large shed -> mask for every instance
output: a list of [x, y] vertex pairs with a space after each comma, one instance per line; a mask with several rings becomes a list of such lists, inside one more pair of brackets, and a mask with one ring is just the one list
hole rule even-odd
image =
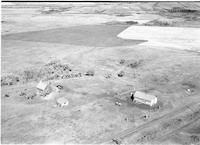
[[156, 96], [144, 93], [145, 92], [136, 91], [133, 95], [133, 101], [137, 102], [135, 103], [140, 103], [145, 104], [151, 106], [155, 105], [156, 103], [157, 105], [157, 97]]

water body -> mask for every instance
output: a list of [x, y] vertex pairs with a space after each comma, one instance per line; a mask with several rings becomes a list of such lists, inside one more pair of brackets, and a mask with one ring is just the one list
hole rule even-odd
[[101, 24], [103, 25], [92, 25], [76, 26], [64, 28], [60, 28], [45, 30], [17, 33], [4, 35], [3, 34], [2, 39], [11, 40], [18, 40], [27, 41], [40, 42], [53, 43], [57, 43], [75, 45], [85, 46], [102, 47], [103, 47], [126, 46], [139, 44], [146, 41], [140, 40], [127, 40], [120, 38], [117, 37], [117, 35], [128, 27], [130, 26], [126, 25], [107, 25]]

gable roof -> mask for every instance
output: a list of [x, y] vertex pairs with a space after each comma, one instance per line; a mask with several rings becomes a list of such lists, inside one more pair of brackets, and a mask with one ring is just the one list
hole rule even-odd
[[45, 90], [46, 88], [49, 84], [50, 83], [46, 82], [40, 81], [36, 87], [36, 88], [41, 90]]
[[155, 99], [156, 97], [156, 96], [148, 94], [138, 91], [136, 91], [134, 95], [134, 97], [140, 99], [148, 101], [151, 101]]

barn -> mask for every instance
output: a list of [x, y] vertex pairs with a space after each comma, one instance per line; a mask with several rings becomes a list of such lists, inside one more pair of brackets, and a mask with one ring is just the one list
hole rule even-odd
[[156, 103], [157, 105], [157, 97], [156, 96], [144, 93], [145, 92], [136, 91], [133, 95], [133, 99], [132, 100], [137, 103], [145, 104], [151, 106], [155, 105]]

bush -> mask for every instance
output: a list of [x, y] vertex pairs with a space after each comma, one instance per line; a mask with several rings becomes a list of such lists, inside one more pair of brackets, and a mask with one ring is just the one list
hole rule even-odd
[[12, 74], [10, 75], [2, 76], [1, 79], [1, 86], [10, 85], [18, 84], [16, 83], [20, 81], [20, 80], [18, 76]]
[[138, 24], [138, 22], [136, 21], [126, 21], [126, 24], [131, 25]]
[[125, 72], [123, 71], [121, 71], [118, 73], [118, 77], [123, 77], [125, 74]]
[[37, 76], [35, 74], [37, 73], [33, 71], [35, 70], [25, 70], [23, 73], [23, 78], [27, 83], [30, 79], [31, 80], [35, 77], [33, 76]]
[[11, 74], [4, 76], [1, 77], [1, 86], [8, 85], [13, 85], [19, 83], [17, 82], [24, 83], [31, 81], [37, 81], [43, 79], [49, 80], [50, 79], [54, 79], [63, 78], [61, 77], [70, 71], [72, 71], [68, 65], [66, 64], [61, 64], [61, 62], [59, 61], [52, 61], [43, 66], [39, 69], [27, 69], [23, 71], [16, 74]]
[[192, 142], [195, 143], [200, 141], [200, 138], [198, 136], [194, 135], [190, 136]]
[[172, 24], [172, 23], [167, 21], [161, 20], [155, 20], [151, 21], [147, 23], [144, 24], [147, 26], [171, 26]]
[[124, 58], [123, 60], [122, 58], [119, 63], [122, 64], [126, 63], [125, 62]]
[[193, 13], [198, 11], [196, 10], [190, 9], [186, 9], [178, 7], [173, 7], [172, 9], [168, 10], [168, 12], [175, 13]]
[[88, 71], [84, 74], [87, 76], [94, 76], [94, 71]]
[[135, 25], [139, 23], [136, 21], [111, 21], [106, 23], [108, 25]]
[[144, 61], [143, 60], [139, 60], [137, 61], [132, 61], [128, 63], [127, 67], [134, 68], [138, 67], [140, 65], [142, 65], [140, 64]]

